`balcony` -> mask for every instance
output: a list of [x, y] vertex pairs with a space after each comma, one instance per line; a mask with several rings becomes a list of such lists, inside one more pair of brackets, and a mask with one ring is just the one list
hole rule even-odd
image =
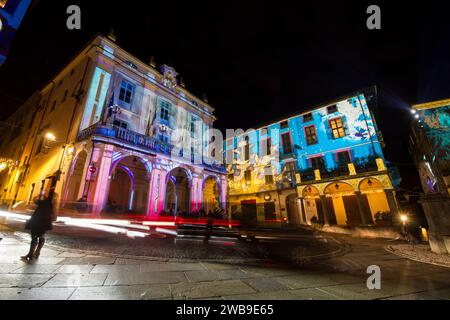
[[[81, 131], [77, 137], [77, 141], [81, 141], [86, 140], [92, 137], [97, 137], [110, 139], [119, 143], [124, 143], [152, 152], [167, 155], [173, 155], [174, 146], [151, 137], [126, 129], [111, 125], [96, 124], [86, 129]], [[227, 172], [223, 165], [215, 163], [216, 162], [212, 160], [207, 163], [202, 160], [202, 166], [209, 170], [218, 172], [224, 174]], [[182, 157], [183, 154], [181, 149], [177, 156]], [[194, 163], [194, 158], [192, 157], [190, 161]]]
[[116, 140], [119, 142], [126, 143], [149, 151], [158, 153], [163, 154], [170, 155], [173, 147], [154, 138], [143, 135], [133, 131], [115, 126], [109, 125], [96, 124], [81, 131], [77, 137], [77, 141], [85, 140], [91, 137], [101, 137]]

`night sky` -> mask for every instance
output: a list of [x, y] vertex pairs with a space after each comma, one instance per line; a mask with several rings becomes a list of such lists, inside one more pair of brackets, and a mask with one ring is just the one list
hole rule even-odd
[[[5, 119], [35, 90], [39, 89], [85, 45], [95, 33], [107, 33], [114, 28], [118, 44], [145, 62], [153, 55], [158, 65], [169, 64], [179, 72], [189, 90], [201, 97], [205, 92], [210, 103], [216, 110], [218, 128], [250, 128], [279, 118], [372, 85], [378, 85], [379, 99], [378, 123], [382, 130], [387, 146], [385, 152], [387, 159], [398, 166], [402, 173], [415, 171], [407, 149], [407, 135], [410, 118], [408, 106], [412, 104], [450, 97], [450, 21], [446, 8], [439, 1], [393, 1], [389, 3], [360, 1], [312, 1], [295, 6], [276, 1], [264, 3], [260, 1], [184, 1], [179, 3], [172, 1], [78, 1], [40, 1], [26, 17], [14, 41], [8, 60], [0, 69], [0, 119]], [[82, 31], [69, 31], [66, 27], [66, 7], [71, 4], [79, 4], [82, 10]], [[366, 26], [366, 9], [371, 4], [378, 4], [382, 11], [382, 30], [368, 30]], [[411, 175], [403, 174], [403, 180], [412, 179]]]

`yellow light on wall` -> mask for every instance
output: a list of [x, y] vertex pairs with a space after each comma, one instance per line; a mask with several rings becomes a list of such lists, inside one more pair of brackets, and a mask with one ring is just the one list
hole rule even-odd
[[45, 137], [50, 141], [55, 141], [56, 139], [55, 135], [49, 132], [48, 132]]

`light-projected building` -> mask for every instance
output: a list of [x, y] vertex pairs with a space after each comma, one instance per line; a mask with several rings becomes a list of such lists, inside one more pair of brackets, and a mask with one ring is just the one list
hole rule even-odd
[[372, 88], [342, 98], [262, 127], [256, 130], [251, 130], [227, 140], [225, 144], [225, 156], [228, 160], [229, 200], [230, 211], [249, 223], [261, 223], [273, 221], [284, 221], [294, 224], [309, 224], [314, 220], [331, 225], [371, 225], [384, 214], [396, 213], [397, 207], [394, 191], [395, 182], [391, 178], [383, 155], [381, 134], [378, 130], [369, 104], [376, 105], [376, 91]]
[[429, 226], [429, 230], [430, 244], [433, 251], [440, 253], [450, 253], [450, 143], [450, 100], [437, 101], [413, 106], [412, 111], [414, 119], [411, 130], [410, 139], [410, 149], [418, 169], [424, 195], [420, 201], [424, 210]]
[[11, 43], [30, 5], [31, 0], [0, 0], [0, 67], [6, 59], [8, 54]]
[[26, 204], [39, 195], [48, 194], [54, 187], [62, 210], [86, 211], [97, 213], [136, 214], [154, 218], [161, 214], [174, 215], [188, 212], [211, 211], [221, 212], [226, 200], [226, 179], [225, 168], [209, 160], [204, 150], [205, 141], [209, 141], [209, 130], [215, 121], [214, 110], [208, 103], [189, 93], [177, 79], [177, 74], [173, 68], [162, 65], [161, 72], [157, 71], [153, 62], [145, 64], [119, 47], [112, 35], [106, 38], [98, 36], [91, 42], [49, 83], [39, 93], [40, 97], [34, 107], [32, 126], [21, 135], [13, 136], [4, 145], [16, 145], [20, 151], [17, 157], [17, 169], [3, 172], [9, 173], [2, 198], [16, 204]]

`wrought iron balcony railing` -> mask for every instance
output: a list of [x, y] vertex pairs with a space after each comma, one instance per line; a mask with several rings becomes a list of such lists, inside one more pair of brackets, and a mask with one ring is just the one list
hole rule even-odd
[[[77, 141], [82, 141], [95, 136], [117, 140], [119, 142], [125, 143], [153, 152], [168, 155], [173, 155], [172, 151], [176, 151], [173, 145], [166, 143], [154, 138], [123, 128], [111, 125], [96, 124], [81, 131], [77, 137]], [[202, 165], [206, 168], [226, 174], [226, 170], [224, 166], [213, 161], [208, 161], [208, 163], [202, 160]], [[181, 149], [176, 156], [181, 157], [183, 156]], [[190, 159], [194, 164], [194, 157]]]
[[81, 131], [76, 139], [79, 141], [85, 140], [93, 136], [96, 136], [114, 139], [126, 143], [151, 151], [163, 154], [170, 155], [173, 147], [166, 143], [160, 141], [152, 137], [146, 136], [130, 130], [111, 125], [96, 124]]

